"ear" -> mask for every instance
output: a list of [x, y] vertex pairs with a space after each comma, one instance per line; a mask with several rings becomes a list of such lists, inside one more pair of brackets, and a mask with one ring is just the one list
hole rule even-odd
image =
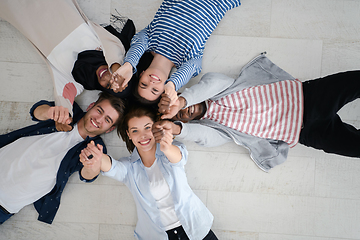
[[131, 139], [131, 138], [127, 129], [126, 132], [129, 138], [130, 141]]
[[113, 131], [116, 127], [117, 126], [112, 126], [112, 127], [105, 132], [105, 133], [109, 133]]
[[144, 70], [140, 73], [139, 78], [141, 78], [144, 72]]
[[93, 102], [87, 107], [86, 111], [89, 111], [95, 104], [95, 102]]

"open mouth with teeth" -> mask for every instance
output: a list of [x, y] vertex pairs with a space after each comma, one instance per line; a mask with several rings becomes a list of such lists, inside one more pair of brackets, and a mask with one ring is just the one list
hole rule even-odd
[[149, 144], [151, 140], [152, 139], [146, 139], [148, 140], [139, 141], [139, 144], [143, 146], [145, 146]]
[[193, 116], [192, 115], [195, 111], [195, 105], [193, 105], [189, 107], [188, 112], [189, 116]]
[[96, 128], [100, 128], [99, 127], [96, 122], [92, 119], [90, 119], [91, 124]]
[[161, 80], [157, 75], [151, 74], [149, 75], [152, 81], [155, 81], [160, 82]]
[[100, 78], [109, 70], [105, 68], [99, 71], [99, 76]]

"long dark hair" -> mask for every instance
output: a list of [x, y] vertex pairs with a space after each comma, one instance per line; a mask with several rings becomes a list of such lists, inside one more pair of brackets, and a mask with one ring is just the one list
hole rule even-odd
[[136, 104], [129, 107], [124, 116], [121, 122], [119, 122], [117, 129], [118, 134], [126, 144], [127, 149], [130, 153], [134, 151], [135, 146], [132, 141], [131, 139], [130, 141], [128, 134], [127, 135], [128, 127], [129, 120], [135, 117], [139, 118], [145, 116], [149, 117], [154, 123], [156, 120], [156, 111], [152, 108]]

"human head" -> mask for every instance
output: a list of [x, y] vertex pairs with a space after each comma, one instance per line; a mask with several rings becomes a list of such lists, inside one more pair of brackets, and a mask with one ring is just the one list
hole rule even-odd
[[[85, 50], [87, 51], [80, 52], [77, 59], [74, 64], [73, 71], [72, 69], [72, 74], [76, 82], [77, 82], [84, 86], [85, 89], [90, 90], [99, 90], [103, 91], [107, 89], [105, 83], [100, 84], [100, 78], [99, 74], [102, 73], [101, 77], [103, 77], [106, 72], [101, 72], [99, 70], [108, 69], [107, 63], [104, 56], [102, 51], [94, 50]], [[107, 73], [110, 74], [110, 72]]]
[[198, 120], [202, 117], [203, 117], [206, 111], [206, 106], [205, 102], [201, 102], [201, 103], [196, 104], [180, 110], [172, 119], [175, 120], [179, 121], [186, 122], [193, 120]]
[[110, 131], [115, 128], [115, 127], [121, 119], [124, 113], [124, 104], [122, 100], [111, 95], [103, 92], [99, 94], [98, 100], [94, 104], [78, 122], [79, 130], [80, 135], [84, 138], [87, 136], [93, 137]]
[[125, 109], [125, 104], [123, 100], [122, 99], [105, 92], [101, 92], [99, 93], [99, 97], [97, 100], [94, 105], [94, 107], [101, 102], [105, 100], [109, 101], [112, 107], [113, 108], [115, 109], [119, 116], [114, 122], [113, 125], [114, 126], [118, 125], [119, 121], [120, 122], [124, 115]]
[[139, 81], [137, 88], [138, 95], [150, 102], [154, 102], [158, 100], [163, 92], [164, 92], [165, 86], [164, 87], [166, 79], [167, 81], [167, 76], [156, 68], [154, 68], [150, 67], [141, 73]]
[[133, 105], [127, 112], [124, 116], [122, 120], [118, 125], [117, 131], [119, 136], [121, 136], [121, 137], [126, 144], [128, 151], [131, 152], [135, 149], [135, 145], [128, 135], [129, 129], [129, 121], [134, 118], [140, 118], [145, 116], [149, 118], [153, 124], [156, 120], [156, 113], [153, 109], [138, 105]]

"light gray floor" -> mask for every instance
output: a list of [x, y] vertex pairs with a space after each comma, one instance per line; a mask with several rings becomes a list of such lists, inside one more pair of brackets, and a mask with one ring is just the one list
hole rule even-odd
[[[288, 161], [267, 173], [261, 172], [250, 159], [246, 150], [233, 144], [207, 149], [186, 141], [190, 154], [186, 170], [190, 185], [215, 216], [213, 230], [220, 239], [263, 240], [319, 240], [360, 239], [360, 160], [332, 155], [299, 145], [290, 150]], [[259, 0], [255, 1], [243, 0], [242, 6], [227, 13], [209, 40], [205, 51], [202, 74], [213, 70], [235, 77], [242, 66], [258, 54], [267, 50], [269, 58], [301, 81], [337, 72], [360, 68], [360, 0]], [[78, 180], [78, 176], [74, 173], [64, 191], [61, 206], [52, 226], [39, 222], [33, 206], [27, 206], [0, 227], [0, 239], [60, 239], [84, 239], [88, 240], [123, 239], [133, 239], [133, 230], [136, 223], [136, 211], [132, 196], [124, 185], [101, 176], [93, 184], [84, 184]], [[0, 21], [0, 134], [31, 124], [28, 111], [33, 102], [42, 99], [52, 99], [52, 85], [46, 66], [30, 44], [20, 33], [5, 21]], [[80, 0], [80, 5], [89, 17], [98, 23], [109, 22], [109, 13], [115, 11], [134, 20], [138, 30], [146, 26], [151, 20], [162, 0]], [[104, 136], [111, 154], [117, 158], [128, 154], [124, 145], [113, 132]], [[359, 126], [360, 104], [356, 101], [341, 110], [341, 117], [351, 123]], [[97, 94], [93, 92], [86, 92], [78, 99], [84, 107]], [[190, 85], [199, 80], [198, 76]]]

